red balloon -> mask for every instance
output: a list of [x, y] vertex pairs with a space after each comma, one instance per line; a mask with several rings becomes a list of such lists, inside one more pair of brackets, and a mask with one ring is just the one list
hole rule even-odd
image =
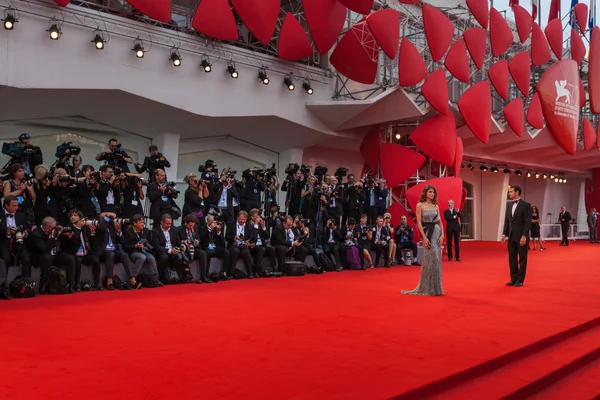
[[301, 60], [305, 58], [310, 57], [313, 53], [312, 45], [304, 29], [292, 13], [288, 12], [280, 30], [280, 35], [278, 43], [278, 56], [283, 59], [288, 60]]
[[481, 81], [472, 86], [462, 95], [457, 104], [461, 113], [467, 124], [476, 137], [484, 143], [488, 143], [491, 130], [491, 117], [492, 113], [491, 100], [491, 93], [490, 86], [488, 81]]
[[486, 31], [482, 28], [469, 28], [463, 32], [463, 37], [468, 50], [471, 57], [477, 68], [481, 70], [485, 61], [487, 41], [487, 35]]
[[425, 98], [435, 110], [444, 115], [448, 113], [448, 105], [449, 97], [448, 84], [446, 80], [446, 71], [442, 68], [438, 68], [429, 76], [421, 88], [421, 92]]
[[493, 85], [497, 92], [502, 98], [502, 99], [506, 100], [508, 96], [509, 82], [509, 75], [508, 60], [500, 60], [491, 66], [488, 71], [488, 76]]
[[576, 61], [572, 60], [562, 60], [551, 66], [543, 75], [537, 85], [536, 91], [539, 95], [543, 112], [548, 128], [559, 145], [569, 154], [574, 155], [577, 147], [577, 135], [578, 131], [580, 110], [579, 105], [579, 73]]
[[392, 188], [401, 184], [413, 175], [425, 161], [425, 157], [418, 152], [398, 144], [386, 143], [380, 144], [380, 160], [381, 170], [387, 182], [388, 187]]
[[540, 27], [537, 23], [534, 23], [533, 26], [531, 44], [531, 52], [532, 64], [537, 66], [541, 66], [545, 64], [549, 61], [551, 56], [549, 46], [544, 34]]
[[192, 23], [192, 27], [199, 32], [213, 38], [224, 40], [235, 40], [239, 38], [238, 27], [235, 18], [228, 0], [204, 0], [198, 4]]
[[589, 95], [591, 112], [595, 114], [600, 114], [600, 28], [596, 26], [593, 28], [590, 46], [588, 65], [588, 91]]
[[439, 114], [423, 122], [411, 133], [410, 138], [415, 145], [428, 156], [440, 163], [447, 166], [452, 166], [455, 160], [456, 142], [456, 125], [453, 113], [448, 113], [447, 115]]
[[583, 128], [584, 146], [584, 150], [588, 150], [593, 148], [596, 143], [597, 138], [596, 137], [596, 133], [591, 123], [588, 118], [584, 118]]

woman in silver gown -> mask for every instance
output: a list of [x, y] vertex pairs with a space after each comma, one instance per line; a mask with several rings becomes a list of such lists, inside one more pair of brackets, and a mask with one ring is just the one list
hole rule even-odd
[[442, 245], [444, 237], [444, 231], [440, 216], [439, 208], [436, 203], [437, 199], [437, 191], [433, 185], [426, 185], [422, 193], [416, 208], [417, 225], [423, 241], [424, 250], [420, 280], [416, 288], [412, 291], [402, 291], [402, 294], [420, 295], [429, 296], [438, 296], [443, 295], [441, 263], [442, 265]]

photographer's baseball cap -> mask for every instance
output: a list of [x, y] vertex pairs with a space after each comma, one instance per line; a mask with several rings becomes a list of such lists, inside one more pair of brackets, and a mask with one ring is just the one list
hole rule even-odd
[[31, 136], [27, 133], [23, 133], [18, 137], [19, 141], [21, 141], [27, 139], [31, 139]]

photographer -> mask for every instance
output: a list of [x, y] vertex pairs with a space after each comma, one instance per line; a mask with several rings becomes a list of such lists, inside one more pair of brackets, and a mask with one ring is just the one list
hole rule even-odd
[[67, 212], [76, 208], [76, 201], [74, 197], [74, 193], [71, 186], [72, 178], [66, 174], [65, 170], [61, 168], [56, 169], [56, 170], [49, 188], [50, 193], [49, 198], [50, 199], [49, 204], [50, 215], [54, 217], [61, 225], [65, 225], [68, 223]]
[[75, 264], [75, 277], [74, 281], [75, 287], [78, 291], [81, 280], [81, 269], [83, 263], [92, 267], [94, 290], [102, 290], [102, 285], [100, 280], [101, 264], [98, 256], [93, 253], [91, 243], [96, 230], [96, 223], [87, 224], [83, 218], [83, 214], [78, 210], [71, 210], [68, 215], [70, 221], [70, 225], [66, 227], [72, 229], [73, 235], [61, 235], [60, 247], [64, 252], [74, 256]]
[[265, 202], [264, 206], [265, 212], [265, 218], [270, 218], [270, 211], [272, 207], [277, 206], [277, 194], [279, 190], [280, 186], [279, 178], [276, 174], [274, 166], [272, 168], [275, 173], [265, 175]]
[[308, 255], [311, 255], [316, 266], [320, 269], [322, 268], [318, 255], [314, 247], [309, 244], [310, 236], [310, 231], [309, 226], [311, 220], [303, 219], [301, 215], [296, 215], [294, 219], [294, 226], [293, 230], [295, 235], [295, 240], [301, 242], [303, 247], [305, 248]]
[[65, 169], [66, 169], [68, 174], [72, 177], [74, 178], [78, 178], [83, 177], [82, 163], [82, 159], [81, 156], [77, 155], [73, 157], [73, 165], [67, 165]]
[[325, 242], [323, 245], [323, 253], [336, 263], [335, 264], [337, 272], [342, 271], [342, 263], [340, 251], [341, 251], [342, 236], [340, 231], [337, 227], [336, 220], [331, 217], [327, 222], [325, 230]]
[[166, 175], [164, 171], [158, 168], [155, 172], [155, 181], [149, 184], [147, 188], [147, 195], [150, 202], [150, 207], [149, 218], [153, 220], [153, 228], [159, 228], [161, 216], [168, 215], [173, 219], [178, 219], [181, 214], [178, 214], [179, 210], [174, 200], [177, 198], [179, 192], [175, 187], [175, 182], [166, 182]]
[[275, 249], [279, 270], [285, 273], [284, 268], [286, 257], [287, 256], [293, 257], [296, 261], [304, 262], [307, 255], [307, 249], [301, 245], [303, 244], [295, 240], [295, 235], [293, 231], [293, 218], [290, 216], [286, 216], [283, 224], [276, 225], [273, 230], [271, 242]]
[[155, 172], [157, 169], [161, 169], [166, 172], [165, 169], [171, 167], [170, 162], [162, 155], [164, 154], [158, 152], [158, 147], [155, 145], [151, 145], [149, 148], [149, 156], [146, 156], [141, 167], [138, 162], [135, 162], [134, 165], [138, 173], [141, 174], [146, 171], [148, 171], [149, 178], [150, 182], [153, 182], [155, 178]]
[[160, 281], [157, 266], [157, 262], [155, 258], [151, 253], [154, 249], [150, 243], [152, 240], [151, 233], [148, 229], [144, 227], [144, 219], [143, 215], [137, 214], [131, 218], [132, 224], [130, 227], [126, 228], [123, 234], [123, 250], [127, 253], [131, 263], [131, 278], [130, 282], [132, 286], [136, 288], [142, 285], [137, 279], [138, 275], [143, 273], [149, 276], [152, 282], [152, 287], [159, 287], [164, 285]]
[[362, 251], [363, 257], [368, 263], [370, 268], [374, 268], [373, 262], [370, 253], [372, 246], [373, 233], [374, 229], [367, 225], [367, 219], [368, 219], [366, 214], [362, 214], [360, 217], [360, 224], [354, 228], [355, 234], [358, 238], [357, 242], [359, 247]]
[[343, 227], [341, 231], [342, 242], [341, 257], [344, 268], [353, 269], [365, 269], [364, 264], [364, 251], [358, 244], [358, 238], [359, 236], [356, 231], [356, 220], [350, 217], [347, 221], [347, 226]]
[[59, 245], [59, 239], [62, 234], [70, 238], [73, 236], [73, 231], [62, 233], [63, 228], [57, 225], [56, 220], [52, 217], [45, 217], [41, 226], [36, 228], [29, 236], [29, 247], [32, 257], [32, 264], [41, 269], [40, 291], [41, 295], [45, 293], [49, 277], [49, 272], [51, 265], [66, 270], [67, 287], [69, 293], [76, 293], [74, 280], [75, 270], [75, 260], [74, 256], [63, 251]]
[[199, 178], [196, 174], [190, 173], [183, 180], [189, 185], [184, 194], [183, 218], [190, 214], [194, 215], [199, 221], [204, 221], [205, 200], [209, 195], [208, 184], [204, 181], [201, 182]]
[[37, 166], [43, 163], [43, 158], [41, 149], [37, 146], [30, 145], [31, 138], [29, 134], [23, 133], [18, 137], [18, 142], [8, 143], [4, 143], [2, 149], [2, 153], [10, 157], [11, 158], [7, 165], [7, 167], [13, 164], [18, 164], [22, 165], [26, 174], [31, 174]]
[[40, 199], [40, 201], [35, 201], [33, 210], [34, 214], [34, 222], [36, 226], [40, 226], [44, 218], [50, 214], [50, 209], [48, 200], [51, 195], [51, 186], [53, 179], [53, 174], [49, 173], [46, 167], [42, 165], [38, 165], [33, 172], [35, 177], [33, 186], [36, 197], [36, 199]]
[[354, 182], [354, 175], [348, 175], [349, 181], [346, 188], [344, 190], [344, 194], [345, 200], [344, 204], [345, 208], [343, 218], [344, 221], [350, 218], [356, 219], [355, 221], [359, 220], [362, 213], [363, 204], [365, 200], [365, 195], [363, 190], [363, 186], [362, 182]]
[[295, 215], [300, 213], [301, 200], [302, 196], [302, 189], [304, 185], [303, 179], [303, 174], [300, 170], [300, 166], [297, 164], [289, 164], [285, 171], [287, 177], [282, 185], [281, 190], [287, 192], [286, 197], [286, 207], [288, 215]]
[[[56, 163], [56, 168], [61, 168], [67, 171], [68, 175], [75, 178], [79, 177], [81, 174], [80, 167], [82, 163], [82, 159], [79, 155], [81, 151], [81, 148], [72, 144], [72, 142], [65, 142], [57, 147], [55, 155], [58, 159]], [[73, 156], [73, 166], [70, 165], [70, 160]]]
[[407, 216], [401, 216], [401, 223], [397, 228], [395, 232], [394, 237], [397, 247], [401, 252], [401, 257], [402, 257], [404, 249], [412, 249], [412, 265], [417, 266], [421, 265], [417, 261], [418, 252], [417, 245], [413, 240], [414, 238], [414, 232], [412, 227], [407, 224]]
[[265, 189], [264, 180], [264, 175], [265, 171], [259, 171], [257, 167], [251, 169], [247, 169], [242, 172], [244, 187], [242, 194], [241, 209], [247, 211], [254, 208], [259, 209], [261, 208], [261, 196]]
[[373, 233], [373, 246], [376, 256], [375, 265], [379, 267], [379, 261], [382, 253], [384, 257], [384, 265], [386, 268], [390, 268], [390, 259], [388, 258], [389, 244], [391, 237], [391, 233], [385, 225], [384, 227], [384, 220], [382, 216], [377, 216], [376, 221], [376, 225], [375, 229]]
[[332, 175], [329, 179], [327, 194], [328, 202], [327, 207], [328, 219], [334, 219], [337, 227], [339, 225], [341, 220], [342, 214], [342, 193], [341, 188], [338, 184], [338, 178]]
[[33, 224], [34, 220], [34, 203], [36, 199], [36, 194], [34, 188], [34, 183], [31, 178], [27, 179], [22, 165], [18, 164], [11, 164], [8, 169], [10, 180], [4, 182], [3, 192], [4, 197], [11, 196], [16, 196], [19, 203], [19, 210], [23, 211], [27, 217], [30, 224]]
[[235, 179], [235, 171], [232, 171], [226, 167], [221, 175], [220, 182], [212, 186], [210, 190], [212, 198], [216, 199], [216, 203], [220, 214], [222, 214], [226, 223], [229, 223], [233, 221], [235, 216], [239, 210], [239, 196]]
[[120, 182], [123, 177], [118, 169], [117, 171], [120, 175], [114, 176], [115, 170], [111, 165], [105, 164], [99, 168], [100, 176], [100, 180], [98, 188], [98, 196], [100, 203], [101, 212], [113, 213], [119, 215], [120, 211], [121, 197], [121, 193]]
[[183, 224], [177, 228], [179, 232], [182, 242], [186, 245], [190, 260], [198, 260], [199, 262], [200, 278], [199, 283], [212, 283], [209, 277], [207, 260], [208, 261], [207, 253], [201, 248], [201, 239], [200, 230], [198, 224], [198, 220], [195, 215], [190, 214], [184, 217]]
[[0, 258], [5, 261], [8, 267], [17, 265], [20, 261], [22, 268], [22, 276], [31, 278], [31, 265], [30, 256], [25, 242], [28, 234], [30, 226], [24, 213], [18, 209], [18, 199], [14, 196], [6, 196], [3, 201], [4, 209], [0, 214]]
[[77, 179], [75, 190], [76, 201], [77, 207], [86, 218], [97, 218], [95, 217], [101, 213], [101, 207], [98, 198], [100, 194], [100, 173], [95, 172], [94, 167], [90, 165], [84, 165], [81, 170], [82, 177], [78, 178]]
[[[96, 228], [95, 239], [92, 243], [94, 253], [105, 266], [107, 279], [106, 286], [107, 290], [116, 290], [113, 284], [114, 268], [114, 264], [120, 262], [123, 266], [130, 281], [132, 278], [130, 267], [130, 260], [126, 253], [121, 250], [121, 246], [123, 242], [123, 237], [121, 227], [121, 220], [116, 219], [116, 213], [104, 212], [100, 214], [98, 223]], [[129, 288], [139, 288], [139, 285], [137, 285]]]
[[363, 212], [367, 215], [368, 219], [367, 223], [370, 225], [374, 225], [376, 223], [376, 219], [377, 215], [384, 215], [377, 213], [378, 194], [376, 191], [376, 187], [375, 181], [370, 174], [366, 174], [361, 181], [364, 187], [364, 197]]
[[105, 165], [109, 165], [113, 167], [113, 169], [119, 169], [119, 170], [127, 173], [130, 172], [128, 164], [134, 162], [129, 156], [126, 151], [122, 149], [122, 145], [118, 143], [118, 142], [115, 138], [109, 140], [109, 147], [106, 151], [99, 153], [96, 157], [96, 161], [105, 161]]
[[224, 273], [224, 280], [229, 280], [233, 277], [225, 273], [235, 267], [231, 267], [231, 255], [229, 250], [225, 246], [225, 242], [222, 221], [217, 222], [214, 215], [208, 215], [206, 219], [206, 226], [200, 226], [201, 247], [207, 253], [207, 274], [210, 274], [210, 269], [211, 259], [214, 257], [222, 260], [222, 270]]
[[[260, 210], [256, 209], [252, 209], [249, 214], [251, 222], [254, 228], [254, 234], [256, 238], [256, 244], [253, 249], [255, 258], [254, 258], [256, 269], [257, 267], [256, 273], [265, 273], [262, 269], [262, 260], [265, 255], [269, 260], [274, 272], [280, 272], [277, 267], [277, 261], [275, 249], [270, 243], [270, 236], [268, 227], [264, 220], [260, 215]], [[258, 259], [259, 252], [256, 249], [259, 248], [263, 248], [264, 252], [260, 257], [260, 263]]]
[[253, 250], [258, 259], [257, 263], [261, 263], [264, 256], [265, 250], [259, 246], [255, 249], [256, 238], [253, 226], [247, 222], [248, 214], [246, 211], [240, 211], [237, 216], [237, 222], [231, 222], [227, 225], [226, 238], [231, 255], [231, 270], [227, 272], [232, 276], [238, 260], [241, 255], [247, 270], [249, 279], [255, 279], [252, 255]]
[[387, 187], [385, 179], [380, 179], [376, 181], [375, 193], [376, 197], [376, 215], [385, 215], [387, 208], [387, 198], [389, 193]]
[[[167, 267], [177, 271], [180, 278], [184, 277], [186, 267], [185, 263], [187, 256], [184, 257], [187, 247], [183, 244], [178, 231], [173, 225], [173, 220], [169, 214], [163, 214], [160, 219], [160, 223], [153, 228], [153, 240], [152, 245], [154, 248], [158, 269], [161, 280], [165, 280], [165, 271]], [[163, 170], [157, 170], [156, 173], [160, 173], [165, 174]]]
[[143, 185], [148, 183], [136, 174], [128, 174], [120, 180], [120, 185], [123, 201], [120, 216], [123, 218], [131, 218], [136, 215], [143, 215], [143, 208], [142, 203], [145, 198], [143, 190]]

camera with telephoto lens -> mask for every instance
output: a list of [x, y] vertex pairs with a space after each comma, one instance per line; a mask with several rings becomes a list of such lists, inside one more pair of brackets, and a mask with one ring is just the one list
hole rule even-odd
[[179, 252], [176, 256], [177, 259], [182, 260], [184, 264], [186, 264], [190, 262], [190, 258], [189, 258], [184, 250], [184, 246], [182, 245], [178, 247], [174, 247], [174, 249], [178, 250]]
[[121, 226], [130, 225], [131, 223], [131, 219], [125, 218], [114, 218], [113, 221], [113, 223], [120, 224]]
[[59, 175], [58, 177], [58, 181], [64, 183], [69, 183], [73, 181], [75, 179], [68, 175]]
[[341, 181], [343, 177], [347, 176], [348, 170], [346, 167], [340, 167], [335, 171], [334, 176], [336, 176]]
[[85, 219], [84, 221], [86, 226], [98, 226], [99, 221], [95, 219]]
[[148, 250], [146, 251], [153, 251], [153, 247], [148, 241], [145, 237], [142, 237], [139, 242], [141, 244]]
[[137, 186], [141, 181], [142, 186], [147, 186], [149, 183], [150, 182], [146, 180], [141, 177], [137, 176], [133, 176], [129, 181], [132, 183], [130, 184]]
[[22, 226], [16, 227], [15, 238], [16, 243], [21, 244], [25, 243], [24, 242], [24, 236], [25, 228]]
[[80, 154], [81, 150], [81, 148], [72, 144], [72, 142], [64, 142], [64, 143], [58, 146], [56, 150], [55, 157], [61, 159], [66, 156], [75, 156]]
[[99, 171], [95, 171], [90, 174], [90, 179], [96, 181], [94, 182], [99, 182], [101, 180], [101, 176]]
[[288, 175], [293, 175], [297, 173], [300, 169], [300, 165], [296, 163], [291, 163], [286, 167], [285, 172]]
[[72, 233], [73, 233], [73, 227], [71, 226], [64, 226], [66, 227], [62, 227], [61, 234]]
[[172, 182], [165, 182], [164, 184], [171, 193], [171, 195], [176, 195], [180, 193], [180, 191], [176, 189], [176, 182], [170, 181]]

